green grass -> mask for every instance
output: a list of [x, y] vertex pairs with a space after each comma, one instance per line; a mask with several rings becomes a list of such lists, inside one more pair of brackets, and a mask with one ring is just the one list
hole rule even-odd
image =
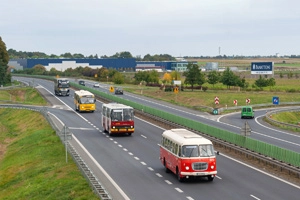
[[272, 119], [274, 119], [274, 120], [286, 123], [291, 124], [299, 125], [300, 121], [300, 112], [279, 112], [281, 113], [274, 114], [272, 115]]
[[48, 199], [99, 199], [92, 191], [87, 182], [69, 155], [68, 160], [66, 164], [65, 149], [55, 132], [41, 114], [32, 111], [11, 109], [0, 109], [0, 153], [0, 199], [29, 199], [33, 200]]
[[37, 89], [29, 87], [24, 87], [26, 88], [22, 88], [6, 89], [0, 90], [0, 103], [18, 103], [34, 105], [47, 105], [47, 103], [45, 99], [41, 96], [37, 90]]

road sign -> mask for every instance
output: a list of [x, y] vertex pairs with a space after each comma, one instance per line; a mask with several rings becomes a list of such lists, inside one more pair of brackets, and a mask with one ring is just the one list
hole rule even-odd
[[249, 104], [250, 103], [250, 99], [246, 99], [246, 103]]
[[219, 104], [219, 98], [216, 96], [214, 100], [215, 102], [215, 104]]
[[178, 91], [178, 87], [175, 87], [174, 89], [174, 93], [177, 94], [179, 90]]
[[235, 101], [234, 99], [233, 104], [237, 105], [238, 101], [236, 99]]
[[272, 102], [274, 103], [272, 104], [278, 105], [279, 103], [279, 97], [274, 96]]
[[110, 92], [114, 92], [114, 87], [112, 86], [110, 86]]
[[214, 115], [218, 115], [218, 109], [214, 109], [213, 112]]

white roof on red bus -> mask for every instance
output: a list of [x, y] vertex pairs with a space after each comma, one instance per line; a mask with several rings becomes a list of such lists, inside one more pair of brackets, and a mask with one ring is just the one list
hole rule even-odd
[[109, 104], [104, 104], [101, 106], [106, 107], [112, 109], [123, 109], [125, 108], [130, 109], [134, 109], [131, 107], [123, 104], [115, 103], [107, 103]]
[[213, 143], [209, 140], [193, 132], [186, 129], [171, 129], [163, 132], [163, 137], [167, 138], [180, 145], [192, 145], [207, 144], [211, 144]]

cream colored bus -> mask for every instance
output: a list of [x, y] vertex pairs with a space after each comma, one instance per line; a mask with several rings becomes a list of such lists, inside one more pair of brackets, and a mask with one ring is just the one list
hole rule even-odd
[[75, 91], [74, 96], [74, 100], [75, 110], [81, 112], [85, 112], [83, 111], [89, 112], [93, 112], [96, 110], [96, 106], [95, 101], [96, 103], [95, 95], [92, 93], [88, 91], [84, 90], [78, 90], [80, 91]]

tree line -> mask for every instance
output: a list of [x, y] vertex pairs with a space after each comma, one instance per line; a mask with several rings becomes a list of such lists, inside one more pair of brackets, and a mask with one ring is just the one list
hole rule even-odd
[[10, 59], [17, 59], [21, 58], [26, 59], [36, 59], [40, 58], [47, 59], [47, 58], [52, 59], [66, 58], [71, 59], [84, 59], [88, 58], [89, 59], [110, 58], [133, 58], [137, 60], [138, 61], [175, 61], [176, 59], [170, 55], [168, 54], [158, 54], [152, 55], [148, 54], [143, 57], [139, 56], [134, 57], [129, 51], [118, 52], [113, 55], [109, 56], [105, 55], [101, 56], [96, 55], [98, 54], [86, 56], [80, 53], [76, 53], [72, 54], [68, 52], [63, 54], [58, 55], [52, 54], [48, 55], [42, 52], [35, 52], [17, 51], [13, 49], [10, 49], [7, 51]]

